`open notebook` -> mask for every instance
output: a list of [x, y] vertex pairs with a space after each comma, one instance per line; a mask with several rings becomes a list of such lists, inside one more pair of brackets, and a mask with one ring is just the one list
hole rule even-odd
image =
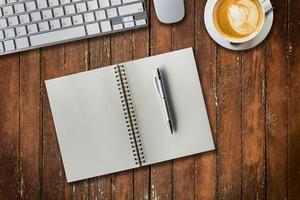
[[[213, 150], [214, 146], [204, 101], [199, 80], [192, 48], [181, 50], [142, 59], [62, 77], [46, 81], [46, 86], [66, 175], [68, 183], [83, 179], [125, 170], [211, 150]], [[154, 83], [154, 75], [157, 66], [164, 72], [175, 124], [175, 131], [172, 136], [166, 123], [160, 99]]]

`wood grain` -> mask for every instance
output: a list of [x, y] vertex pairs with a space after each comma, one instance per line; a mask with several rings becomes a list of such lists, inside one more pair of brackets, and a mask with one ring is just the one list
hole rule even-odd
[[19, 54], [15, 54], [0, 58], [0, 73], [1, 74], [0, 81], [0, 132], [1, 137], [0, 142], [1, 149], [0, 154], [0, 199], [19, 198], [20, 194], [19, 190], [20, 186], [19, 178], [19, 162], [20, 158], [19, 149], [20, 129], [19, 116], [20, 112], [19, 97], [20, 90], [19, 85], [20, 76], [19, 63]]
[[[195, 56], [197, 63], [198, 71], [201, 83], [202, 91], [204, 96], [212, 132], [215, 143], [216, 145], [217, 137], [217, 112], [219, 107], [219, 103], [217, 89], [217, 46], [213, 40], [209, 36], [205, 28], [203, 15], [206, 1], [199, 1], [195, 0]], [[217, 170], [216, 155], [219, 155], [218, 149], [217, 147], [217, 151], [208, 152], [200, 155], [195, 155], [195, 199], [200, 200], [204, 199], [209, 200], [216, 199], [217, 179], [216, 174]]]
[[[206, 1], [186, 0], [186, 16], [183, 22], [173, 25], [163, 25], [156, 18], [153, 1], [147, 0], [150, 26], [142, 29], [101, 37], [0, 57], [0, 146], [0, 200], [13, 199], [96, 199], [109, 200], [130, 199], [143, 200], [194, 199], [204, 200], [225, 199], [299, 199], [300, 181], [299, 143], [300, 139], [300, 108], [299, 104], [300, 94], [299, 67], [300, 45], [300, 30], [299, 15], [300, 5], [297, 1], [279, 0], [272, 0], [275, 14], [273, 27], [267, 39], [257, 47], [248, 51], [236, 52], [219, 47], [209, 36], [204, 25], [203, 15]], [[214, 151], [114, 174], [68, 184], [64, 172], [48, 100], [44, 85], [44, 80], [69, 74], [175, 50], [190, 46], [194, 47], [195, 56], [216, 148]]]
[[276, 0], [272, 1], [274, 8], [281, 8], [276, 10], [275, 18], [271, 32], [267, 40], [266, 45], [266, 111], [265, 115], [266, 139], [266, 197], [269, 199], [287, 199], [287, 137], [288, 103], [287, 98], [288, 92], [287, 88], [288, 80], [288, 66], [286, 53], [288, 53], [286, 49], [288, 36], [287, 15], [287, 1], [283, 0]]
[[25, 52], [20, 54], [20, 125], [20, 199], [38, 199], [40, 196], [41, 187], [40, 183], [41, 173], [40, 167], [41, 163], [40, 157], [41, 153], [41, 142], [42, 136], [40, 119], [42, 111], [41, 107], [40, 88], [41, 84], [40, 59], [39, 49], [33, 51]]
[[295, 199], [299, 199], [300, 183], [300, 162], [299, 155], [300, 127], [300, 108], [299, 104], [300, 94], [300, 65], [299, 61], [300, 53], [300, 41], [299, 37], [300, 29], [300, 23], [299, 12], [300, 6], [299, 2], [295, 1], [289, 1], [289, 18], [288, 25], [289, 29], [288, 44], [288, 54], [289, 82], [288, 89], [289, 87], [288, 104], [288, 198], [293, 200]]
[[265, 62], [264, 58], [265, 52], [265, 45], [262, 44], [250, 51], [245, 52], [242, 56], [242, 123], [242, 199], [263, 199], [265, 192]]
[[[43, 82], [43, 92], [42, 96], [43, 100], [42, 107], [43, 105], [42, 124], [43, 137], [42, 144], [43, 151], [42, 164], [43, 168], [42, 187], [42, 192], [41, 199], [48, 199], [52, 198], [57, 199], [64, 199], [65, 195], [64, 191], [65, 177], [60, 155], [56, 136], [48, 99], [45, 88]], [[41, 51], [41, 62], [42, 78], [45, 80], [57, 77], [65, 74], [64, 61], [64, 45], [59, 46], [51, 47], [45, 49]]]
[[241, 118], [242, 114], [241, 89], [242, 80], [241, 75], [241, 58], [239, 53], [220, 48], [218, 56], [217, 73], [218, 78], [217, 83], [217, 91], [219, 99], [219, 105], [217, 123], [218, 128], [217, 147], [217, 158], [218, 166], [217, 170], [218, 188], [218, 199], [242, 199], [241, 182], [241, 163], [242, 165], [241, 154], [242, 150], [241, 143], [242, 120]]

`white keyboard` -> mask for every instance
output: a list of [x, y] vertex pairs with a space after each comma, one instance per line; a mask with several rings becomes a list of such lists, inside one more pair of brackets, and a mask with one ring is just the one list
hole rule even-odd
[[0, 55], [3, 55], [51, 45], [60, 43], [93, 37], [143, 27], [148, 25], [147, 15], [144, 0], [0, 0]]

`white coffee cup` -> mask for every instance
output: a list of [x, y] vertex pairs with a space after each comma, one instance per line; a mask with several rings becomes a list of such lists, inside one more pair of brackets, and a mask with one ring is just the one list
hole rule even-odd
[[221, 33], [218, 30], [214, 22], [214, 12], [213, 14], [216, 5], [218, 2], [219, 1], [226, 1], [224, 0], [215, 0], [211, 11], [211, 18], [214, 30], [221, 38], [233, 44], [237, 44], [247, 42], [251, 40], [255, 37], [257, 36], [257, 35], [261, 30], [262, 29], [265, 22], [265, 18], [273, 9], [272, 5], [270, 1], [271, 0], [258, 0], [259, 4], [261, 7], [264, 13], [262, 21], [259, 28], [253, 33], [247, 37], [243, 38], [245, 39], [240, 39], [234, 40], [236, 39], [226, 37]]

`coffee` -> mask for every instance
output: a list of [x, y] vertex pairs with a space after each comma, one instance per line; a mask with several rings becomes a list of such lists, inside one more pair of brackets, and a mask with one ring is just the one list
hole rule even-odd
[[260, 30], [265, 18], [264, 10], [261, 5], [259, 0], [218, 0], [214, 8], [213, 13], [213, 22], [217, 30], [222, 36], [230, 41], [241, 42], [247, 40], [256, 34]]

